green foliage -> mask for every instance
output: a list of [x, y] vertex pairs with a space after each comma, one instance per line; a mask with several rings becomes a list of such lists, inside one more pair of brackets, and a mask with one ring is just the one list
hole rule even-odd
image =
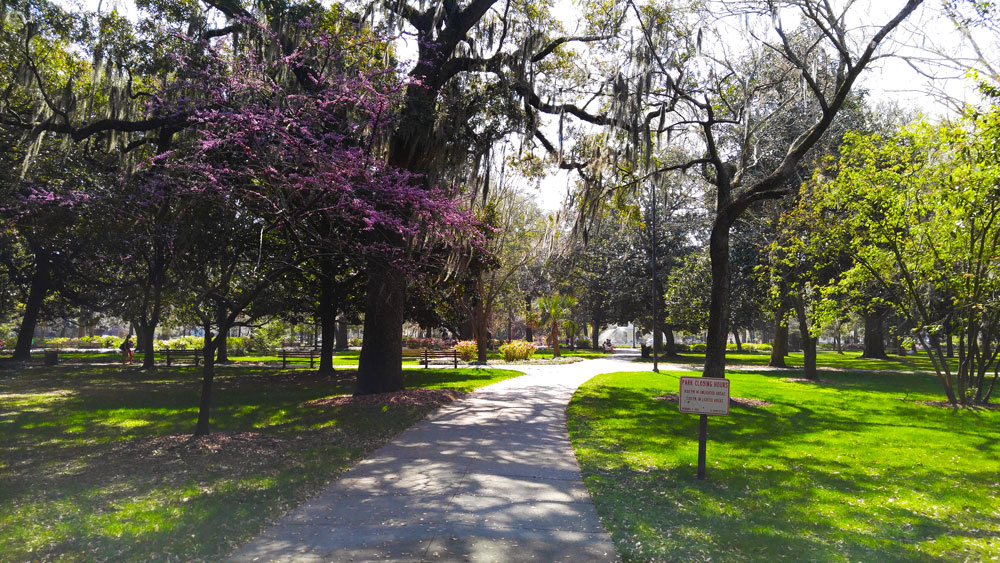
[[699, 416], [680, 413], [676, 402], [656, 399], [678, 393], [678, 378], [692, 372], [604, 374], [579, 387], [568, 409], [568, 427], [587, 488], [624, 561], [710, 560], [743, 561], [819, 560], [826, 561], [984, 561], [1000, 557], [1000, 546], [990, 538], [1000, 522], [994, 499], [1000, 495], [1000, 411], [958, 411], [921, 403], [936, 398], [934, 378], [928, 374], [823, 372], [823, 383], [805, 383], [786, 379], [799, 374], [744, 371], [729, 374], [732, 396], [771, 402], [771, 406], [732, 406], [728, 417], [710, 417], [707, 480], [696, 481]]
[[534, 343], [522, 340], [515, 340], [508, 343], [504, 343], [499, 347], [499, 351], [504, 360], [508, 362], [517, 361], [521, 361], [531, 359], [534, 355], [536, 351], [536, 347]]
[[[849, 135], [831, 179], [819, 184], [816, 196], [822, 211], [836, 218], [837, 233], [849, 245], [854, 264], [837, 283], [846, 293], [873, 281], [885, 289], [887, 303], [914, 328], [912, 335], [935, 362], [945, 395], [954, 403], [988, 403], [997, 375], [988, 373], [1000, 339], [1000, 311], [994, 306], [1000, 295], [1000, 190], [1000, 106], [983, 113], [971, 113], [962, 121], [935, 127], [922, 122], [915, 124], [890, 137]], [[959, 371], [952, 374], [944, 357], [942, 341], [956, 335], [967, 344], [960, 349]]]
[[478, 351], [478, 346], [475, 340], [470, 340], [466, 341], [457, 341], [453, 348], [458, 352], [459, 356], [462, 360], [467, 362], [472, 360], [477, 357]]
[[200, 336], [184, 336], [170, 339], [160, 339], [154, 340], [154, 350], [172, 349], [173, 350], [200, 350], [204, 348], [204, 338]]
[[665, 309], [668, 322], [677, 329], [689, 332], [698, 332], [707, 327], [711, 284], [711, 265], [708, 252], [697, 252], [689, 255], [676, 267], [670, 272], [665, 285]]

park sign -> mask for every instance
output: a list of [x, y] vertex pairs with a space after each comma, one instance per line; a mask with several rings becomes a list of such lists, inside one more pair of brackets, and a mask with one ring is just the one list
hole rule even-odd
[[679, 389], [679, 412], [706, 415], [720, 415], [725, 416], [729, 415], [730, 392], [730, 381], [724, 378], [704, 377], [681, 377]]

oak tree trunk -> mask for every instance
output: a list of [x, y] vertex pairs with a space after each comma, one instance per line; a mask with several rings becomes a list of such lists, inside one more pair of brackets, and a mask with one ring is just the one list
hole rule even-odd
[[888, 359], [885, 347], [884, 320], [885, 312], [882, 310], [876, 310], [864, 315], [865, 327], [863, 342], [863, 351], [862, 358], [873, 359]]
[[775, 326], [771, 354], [769, 363], [769, 367], [784, 368], [788, 367], [785, 362], [785, 358], [788, 354], [788, 325], [785, 318], [788, 308], [787, 303], [782, 302], [775, 314]]
[[703, 372], [703, 377], [725, 377], [726, 353], [726, 346], [730, 308], [730, 282], [729, 267], [730, 225], [721, 217], [716, 219], [710, 237], [710, 253], [712, 280], [705, 365]]
[[805, 309], [803, 296], [795, 300], [795, 307], [799, 321], [799, 328], [802, 341], [803, 354], [804, 358], [803, 375], [806, 379], [813, 380], [818, 380], [816, 365], [817, 355], [817, 344], [818, 338], [811, 335], [808, 326], [808, 320]]
[[31, 279], [28, 297], [25, 303], [24, 313], [19, 327], [17, 340], [12, 359], [21, 361], [30, 360], [32, 342], [44, 300], [51, 286], [51, 264], [47, 256], [38, 253], [36, 267]]
[[363, 395], [398, 391], [404, 388], [402, 370], [402, 327], [404, 319], [404, 308], [406, 281], [403, 273], [387, 264], [370, 261], [368, 267], [368, 281], [364, 327], [364, 344], [360, 355], [355, 395]]
[[326, 260], [321, 265], [320, 293], [317, 314], [319, 318], [321, 334], [320, 357], [318, 372], [324, 374], [333, 373], [333, 352], [336, 327], [336, 319], [335, 290], [332, 277], [333, 273]]

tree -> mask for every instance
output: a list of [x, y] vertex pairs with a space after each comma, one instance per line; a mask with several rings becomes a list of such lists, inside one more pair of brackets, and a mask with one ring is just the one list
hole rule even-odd
[[[995, 105], [983, 111], [970, 110], [962, 121], [935, 127], [919, 122], [889, 138], [852, 136], [831, 180], [820, 185], [822, 205], [843, 219], [841, 234], [853, 250], [854, 265], [841, 282], [850, 287], [873, 281], [883, 287], [895, 312], [908, 321], [912, 336], [929, 355], [946, 396], [953, 405], [972, 405], [989, 403], [998, 375], [986, 373], [1000, 355], [1000, 314], [993, 305], [1000, 296], [1000, 243], [1000, 200], [995, 188], [1000, 171], [997, 166], [1000, 111]], [[951, 369], [942, 340], [959, 338], [959, 360], [957, 372]]]
[[559, 327], [568, 317], [572, 308], [577, 304], [577, 299], [571, 295], [561, 294], [556, 294], [543, 296], [539, 297], [537, 301], [540, 314], [540, 321], [549, 326], [549, 338], [553, 351], [553, 357], [561, 357], [559, 337]]
[[[302, 50], [274, 61], [255, 49], [232, 51], [224, 45], [206, 50], [208, 56], [186, 61], [172, 91], [186, 95], [162, 95], [164, 106], [154, 106], [154, 112], [187, 115], [190, 122], [199, 124], [181, 147], [152, 159], [146, 179], [147, 189], [185, 201], [186, 235], [199, 237], [179, 266], [190, 294], [189, 307], [205, 329], [202, 399], [196, 434], [207, 434], [215, 353], [240, 315], [267, 288], [305, 263], [307, 257], [359, 255], [402, 272], [408, 268], [405, 254], [367, 235], [377, 230], [420, 241], [450, 241], [476, 233], [467, 215], [457, 212], [446, 194], [419, 186], [411, 173], [386, 166], [376, 148], [393, 114], [393, 82], [387, 73], [358, 70], [335, 62], [353, 49], [371, 49], [370, 40], [344, 46], [323, 30], [303, 29]], [[321, 67], [316, 60], [326, 61], [327, 74], [311, 74], [312, 86], [305, 88], [294, 78], [296, 69]], [[267, 46], [272, 37], [261, 28], [259, 38]], [[316, 225], [337, 225], [328, 231]]]
[[[870, 35], [858, 36], [848, 26], [851, 3], [837, 13], [829, 3], [806, 0], [766, 4], [710, 4], [695, 18], [674, 18], [663, 10], [631, 2], [625, 7], [633, 13], [643, 41], [628, 54], [629, 66], [621, 69], [610, 81], [615, 93], [612, 126], [621, 133], [619, 157], [633, 170], [642, 171], [647, 179], [668, 170], [699, 170], [712, 187], [714, 203], [709, 243], [712, 266], [712, 287], [705, 376], [723, 377], [730, 312], [730, 231], [744, 212], [757, 202], [784, 197], [794, 190], [797, 167], [833, 123], [859, 78], [889, 34], [921, 4], [921, 0], [908, 0], [892, 18]], [[789, 106], [799, 106], [799, 112], [810, 116], [807, 126], [797, 129], [779, 162], [762, 173], [751, 173], [757, 159], [757, 146]], [[653, 158], [662, 137], [699, 148], [691, 152], [695, 157], [669, 161]], [[723, 38], [738, 26], [747, 48], [732, 53], [732, 43]], [[783, 27], [782, 10], [795, 9], [801, 23], [794, 31]], [[601, 182], [594, 182], [596, 192], [601, 194]]]

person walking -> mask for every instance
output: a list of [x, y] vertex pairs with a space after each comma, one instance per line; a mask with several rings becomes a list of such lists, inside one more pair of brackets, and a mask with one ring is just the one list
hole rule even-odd
[[127, 358], [127, 363], [132, 364], [133, 362], [133, 351], [132, 349], [133, 345], [131, 339], [131, 335], [128, 335], [121, 345], [120, 348], [123, 354], [122, 360], [122, 364], [125, 364]]

